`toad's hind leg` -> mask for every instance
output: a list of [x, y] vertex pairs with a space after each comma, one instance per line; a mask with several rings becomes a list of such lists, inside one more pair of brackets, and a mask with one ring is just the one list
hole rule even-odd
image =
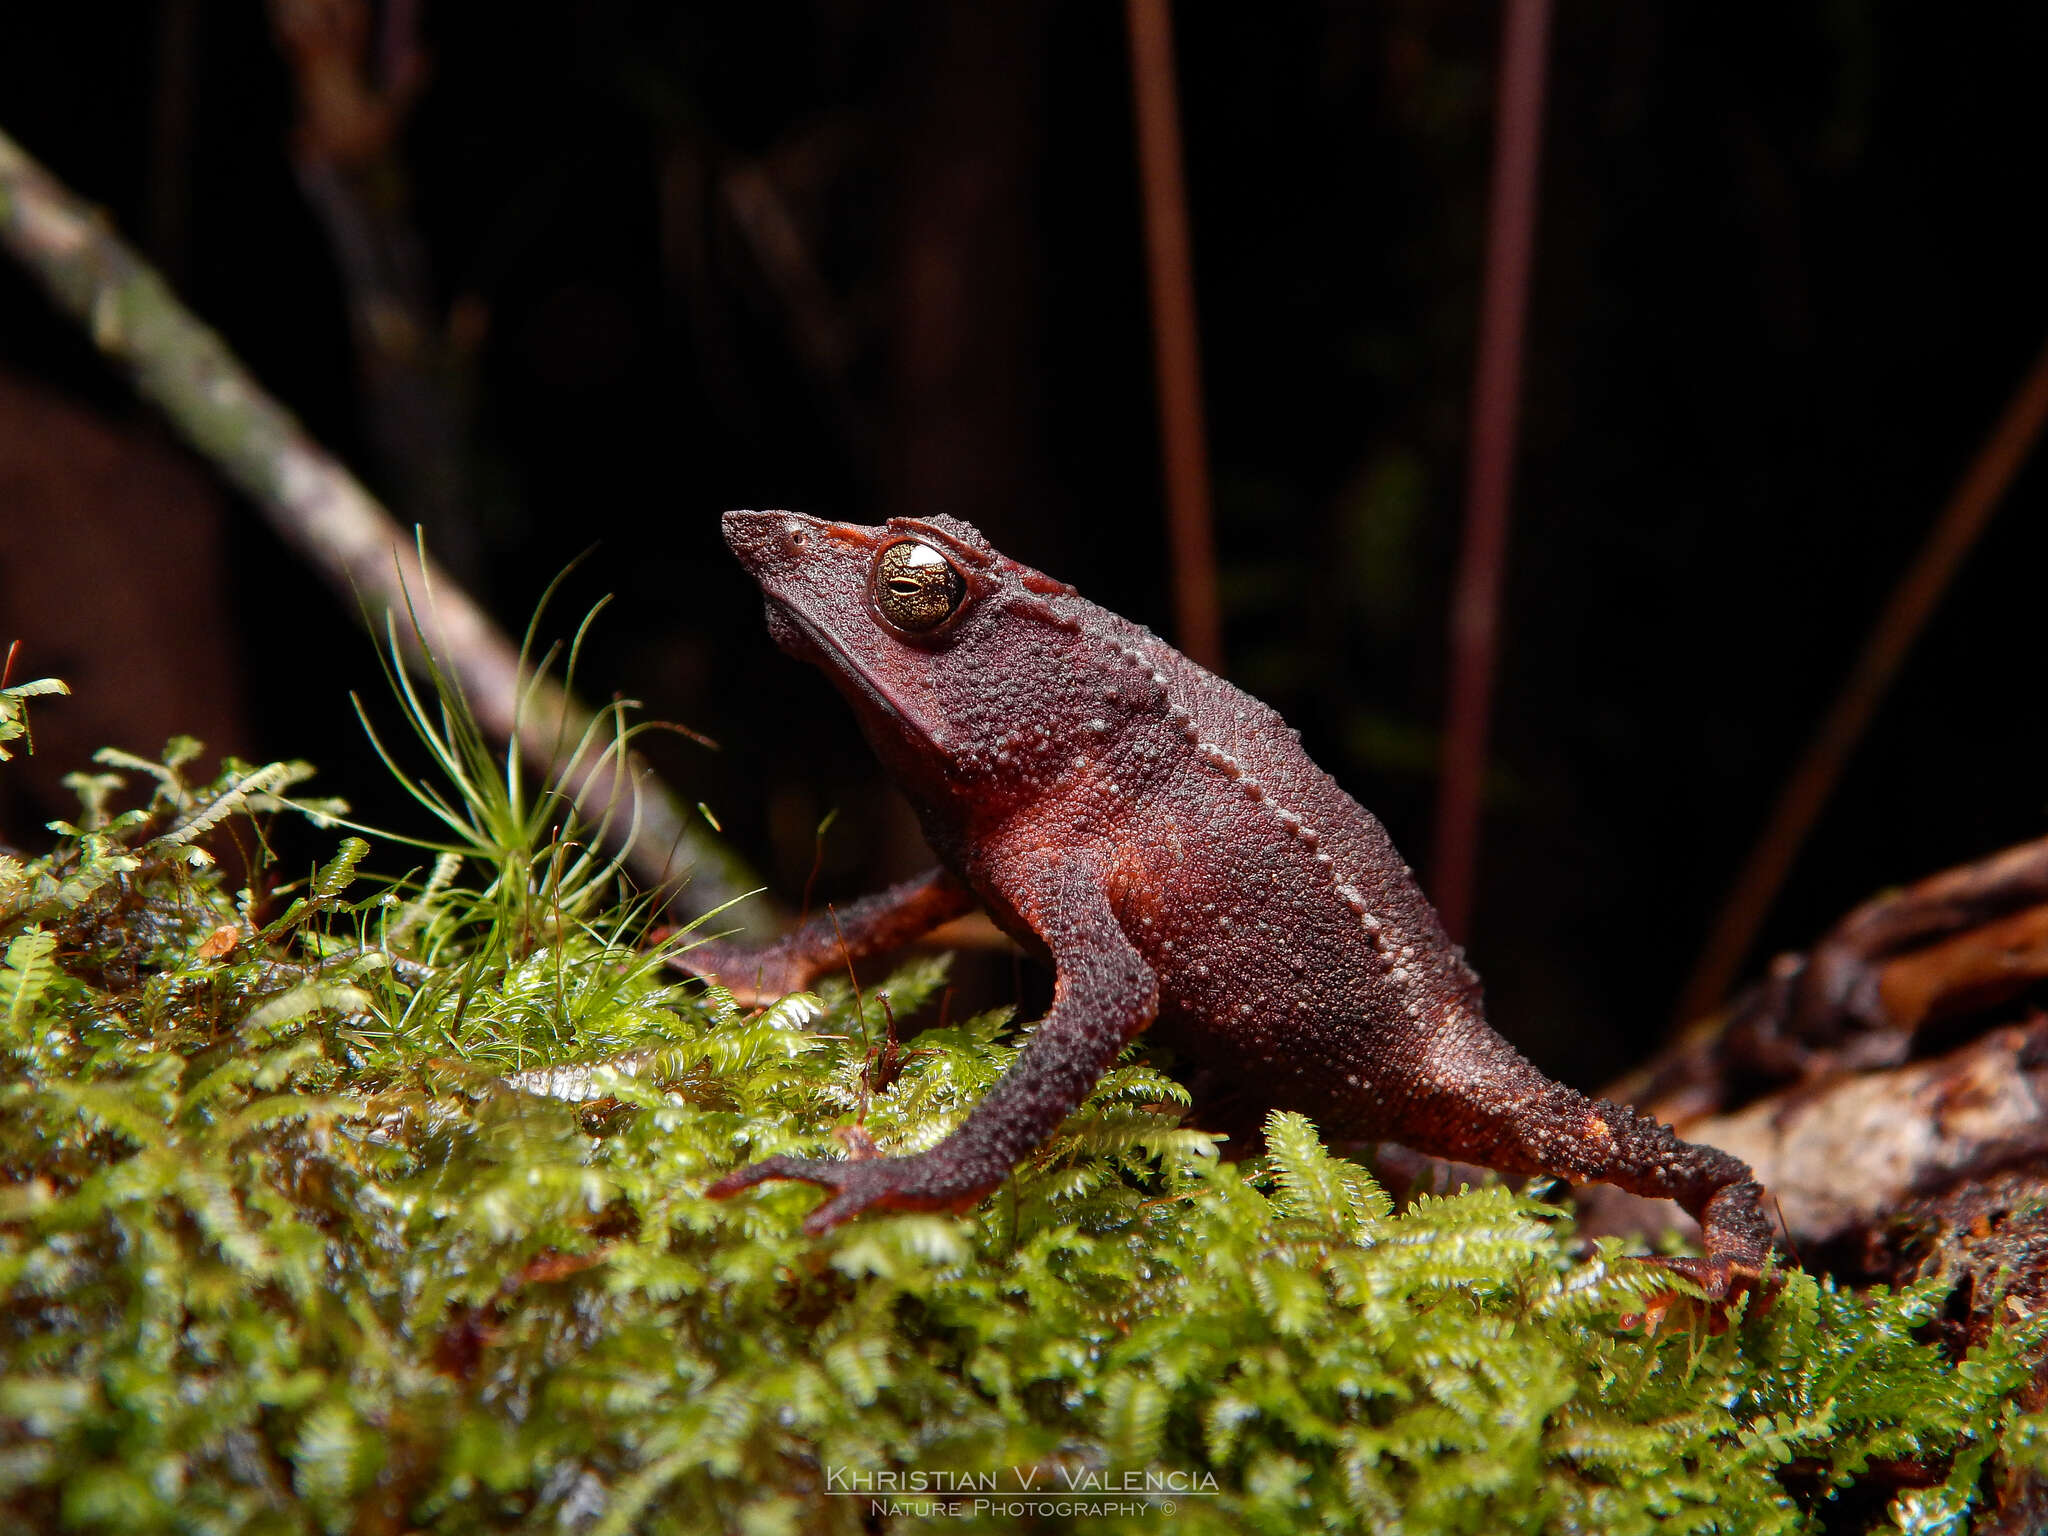
[[1771, 1259], [1772, 1232], [1761, 1205], [1762, 1192], [1746, 1162], [1718, 1149], [1681, 1140], [1669, 1127], [1616, 1102], [1593, 1100], [1544, 1076], [1475, 1014], [1446, 1021], [1420, 1039], [1413, 1057], [1400, 1065], [1401, 1102], [1392, 1136], [1418, 1151], [1481, 1164], [1514, 1174], [1558, 1176], [1574, 1182], [1601, 1181], [1645, 1197], [1672, 1199], [1702, 1222], [1705, 1260], [1674, 1262], [1673, 1266], [1701, 1283], [1718, 1298], [1759, 1278]]

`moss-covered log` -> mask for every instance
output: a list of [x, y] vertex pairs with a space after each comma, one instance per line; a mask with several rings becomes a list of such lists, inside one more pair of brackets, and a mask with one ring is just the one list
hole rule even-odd
[[[706, 1201], [709, 1180], [762, 1152], [929, 1146], [983, 1092], [1017, 1048], [1003, 1015], [924, 1032], [881, 1073], [880, 1000], [839, 989], [747, 1014], [718, 991], [673, 984], [602, 880], [536, 843], [500, 860], [446, 852], [424, 882], [366, 877], [382, 853], [354, 839], [303, 881], [232, 893], [200, 851], [204, 829], [279, 813], [299, 767], [235, 765], [221, 784], [185, 785], [183, 743], [158, 765], [125, 758], [80, 781], [87, 805], [46, 856], [0, 866], [0, 1506], [17, 1528], [119, 1531], [836, 1531], [921, 1529], [957, 1507], [972, 1526], [1240, 1531], [1960, 1531], [1996, 1481], [2036, 1465], [2046, 1423], [2014, 1405], [2040, 1325], [2013, 1312], [1951, 1353], [1925, 1332], [1942, 1314], [1945, 1280], [1860, 1293], [1791, 1273], [1771, 1308], [1722, 1330], [1681, 1302], [1654, 1333], [1619, 1323], [1672, 1281], [1609, 1243], [1582, 1249], [1563, 1211], [1496, 1186], [1396, 1209], [1365, 1169], [1331, 1155], [1299, 1117], [1272, 1118], [1264, 1157], [1239, 1164], [1179, 1120], [1184, 1091], [1140, 1056], [1125, 1060], [1050, 1148], [972, 1215], [859, 1221], [821, 1241], [802, 1236], [805, 1188]], [[943, 982], [930, 962], [890, 981], [887, 1012], [909, 1024]], [[152, 795], [124, 814], [124, 776]]]

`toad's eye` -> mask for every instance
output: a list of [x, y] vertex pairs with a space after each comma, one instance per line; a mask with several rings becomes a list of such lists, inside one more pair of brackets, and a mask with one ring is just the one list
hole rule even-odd
[[933, 546], [911, 539], [888, 546], [878, 558], [874, 575], [875, 600], [883, 615], [895, 626], [910, 633], [927, 633], [941, 626], [958, 611], [965, 597], [965, 583], [958, 570]]

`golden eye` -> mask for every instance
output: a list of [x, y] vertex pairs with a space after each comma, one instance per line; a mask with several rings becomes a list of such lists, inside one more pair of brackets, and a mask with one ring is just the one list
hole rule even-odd
[[922, 542], [906, 539], [882, 550], [875, 567], [875, 598], [884, 616], [897, 627], [914, 634], [936, 630], [957, 612], [965, 597], [965, 582], [959, 573], [938, 550]]

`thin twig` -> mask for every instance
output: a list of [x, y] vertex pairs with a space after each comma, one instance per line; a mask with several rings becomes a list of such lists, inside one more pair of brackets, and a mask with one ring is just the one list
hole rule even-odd
[[1491, 697], [1519, 412], [1525, 315], [1537, 208], [1550, 0], [1506, 0], [1497, 91], [1495, 150], [1474, 396], [1465, 528], [1449, 623], [1449, 680], [1432, 894], [1450, 935], [1463, 940], [1469, 929], [1476, 874]]
[[1162, 446], [1166, 481], [1177, 638], [1182, 651], [1213, 671], [1222, 668], [1222, 653], [1194, 285], [1168, 0], [1127, 0], [1138, 153], [1143, 191]]
[[1780, 793], [1769, 820], [1730, 891], [1678, 1003], [1676, 1018], [1681, 1023], [1702, 1016], [1720, 1003], [1737, 976], [1806, 839], [1906, 655], [2048, 423], [2048, 346], [2044, 346], [1937, 518], [1927, 540], [1890, 597], [1833, 704]]
[[[6, 135], [0, 132], [0, 244], [34, 274], [59, 309], [84, 325], [101, 352], [128, 372], [137, 390], [163, 412], [182, 436], [256, 503], [276, 529], [340, 591], [353, 592], [379, 626], [388, 610], [406, 613], [406, 592], [432, 594], [423, 614], [435, 652], [458, 679], [481, 725], [500, 741], [511, 740], [516, 725], [520, 752], [539, 772], [558, 771], [593, 824], [602, 824], [616, 770], [608, 753], [564, 764], [552, 757], [559, 740], [580, 740], [591, 714], [551, 680], [533, 690], [522, 713], [517, 649], [465, 593], [429, 562], [423, 567], [412, 540], [342, 465], [312, 440], [284, 407], [266, 393], [217, 336], [182, 306], [165, 283], [89, 206], [63, 187]], [[643, 883], [656, 888], [676, 877], [669, 850], [679, 850], [690, 878], [679, 899], [696, 912], [727, 902], [754, 884], [732, 853], [694, 828], [682, 806], [635, 756], [629, 770], [643, 802], [630, 865]]]

